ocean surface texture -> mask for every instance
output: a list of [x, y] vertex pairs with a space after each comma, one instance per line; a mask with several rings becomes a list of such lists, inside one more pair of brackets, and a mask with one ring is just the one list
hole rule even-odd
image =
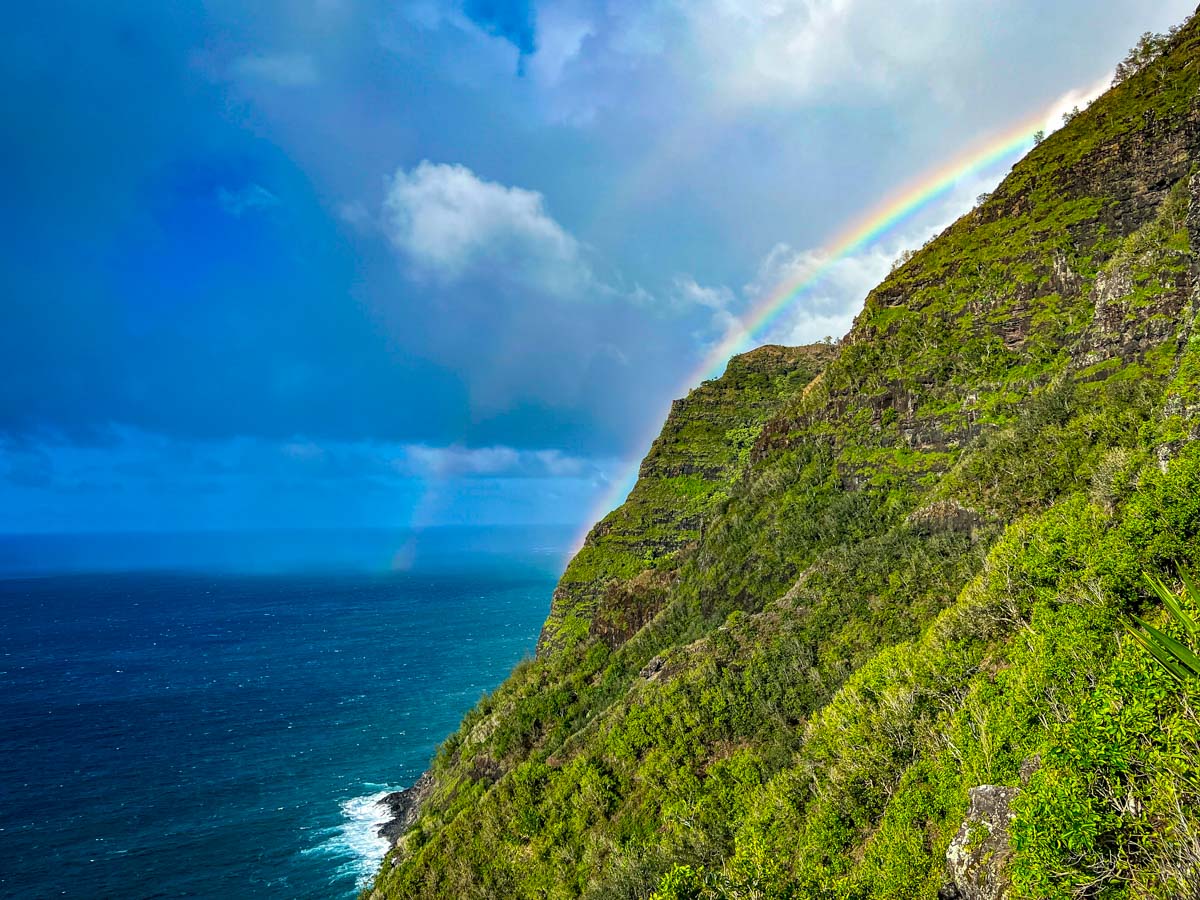
[[[414, 781], [465, 711], [534, 647], [568, 540], [547, 530], [512, 529], [502, 532], [457, 530], [423, 534], [364, 534], [349, 553], [342, 535], [337, 554], [320, 554], [320, 536], [254, 538], [239, 552], [212, 535], [190, 542], [182, 539], [158, 557], [155, 571], [133, 570], [138, 548], [107, 537], [107, 557], [92, 538], [0, 539], [0, 715], [0, 897], [351, 897], [387, 849], [374, 833], [384, 811], [373, 801]], [[289, 561], [290, 571], [244, 573], [263, 557]], [[98, 572], [105, 558], [125, 562]]]

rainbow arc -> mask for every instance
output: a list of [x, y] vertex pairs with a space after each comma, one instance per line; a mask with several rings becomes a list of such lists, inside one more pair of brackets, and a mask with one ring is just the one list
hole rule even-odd
[[[838, 262], [871, 246], [935, 202], [943, 198], [964, 179], [989, 170], [1008, 160], [1015, 161], [1033, 146], [1036, 133], [1051, 121], [1055, 106], [1038, 112], [968, 148], [953, 158], [925, 172], [839, 231], [814, 254], [821, 262], [798, 277], [783, 282], [756, 302], [741, 319], [739, 328], [730, 329], [724, 338], [706, 354], [697, 368], [690, 372], [675, 395], [682, 396], [701, 382], [720, 375], [731, 356], [748, 346], [787, 309], [820, 282]], [[635, 484], [640, 463], [635, 461], [620, 478], [614, 480], [593, 511], [588, 527], [622, 503]], [[640, 446], [649, 447], [657, 433], [657, 423], [654, 432], [644, 436]], [[576, 541], [576, 547], [581, 546], [586, 532]]]

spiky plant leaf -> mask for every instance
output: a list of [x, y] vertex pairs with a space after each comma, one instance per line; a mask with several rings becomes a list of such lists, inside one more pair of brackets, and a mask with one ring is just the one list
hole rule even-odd
[[[1178, 570], [1180, 577], [1184, 584], [1185, 591], [1190, 600], [1194, 603], [1200, 599], [1200, 586], [1198, 586], [1193, 575], [1181, 565]], [[1190, 632], [1194, 635], [1200, 630], [1200, 626], [1194, 620], [1188, 619], [1191, 624], [1189, 628]]]
[[1196, 635], [1198, 626], [1182, 608], [1176, 595], [1156, 576], [1144, 572], [1142, 577], [1167, 608], [1173, 617], [1183, 625], [1191, 635]]
[[1128, 633], [1133, 638], [1171, 675], [1181, 684], [1185, 684], [1191, 677], [1190, 673], [1168, 655], [1165, 651], [1161, 649], [1133, 626], [1128, 626]]
[[1167, 653], [1182, 666], [1191, 671], [1191, 677], [1200, 677], [1200, 656], [1185, 645], [1136, 616], [1132, 616], [1134, 620], [1140, 626], [1145, 636]]

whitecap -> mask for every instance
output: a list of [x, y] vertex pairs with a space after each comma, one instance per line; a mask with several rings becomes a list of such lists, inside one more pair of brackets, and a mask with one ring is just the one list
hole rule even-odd
[[380, 802], [396, 788], [386, 788], [370, 794], [349, 799], [340, 804], [343, 821], [337, 826], [321, 831], [329, 836], [318, 845], [303, 851], [305, 855], [317, 855], [329, 857], [338, 863], [331, 881], [353, 877], [358, 888], [366, 887], [381, 863], [389, 847], [389, 841], [378, 834], [379, 828], [391, 818], [390, 809]]

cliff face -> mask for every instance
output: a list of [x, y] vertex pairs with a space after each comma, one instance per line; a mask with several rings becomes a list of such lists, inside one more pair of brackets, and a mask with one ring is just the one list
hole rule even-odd
[[674, 402], [662, 430], [640, 466], [638, 479], [627, 500], [593, 527], [560, 581], [539, 642], [539, 656], [588, 637], [598, 637], [611, 647], [623, 642], [657, 613], [665, 599], [680, 552], [699, 541], [704, 520], [727, 494], [764, 426], [786, 401], [797, 396], [833, 357], [833, 346], [821, 344], [797, 348], [766, 346], [733, 358], [720, 378], [704, 382], [683, 399]]
[[[1157, 613], [1138, 586], [1140, 571], [1200, 564], [1200, 450], [1195, 442], [1200, 395], [1200, 336], [1194, 332], [1200, 260], [1200, 21], [1191, 20], [1160, 55], [1032, 150], [987, 200], [918, 252], [871, 293], [850, 334], [835, 348], [766, 348], [733, 361], [727, 373], [675, 405], [627, 503], [596, 526], [560, 584], [538, 654], [473, 711], [437, 755], [432, 795], [373, 886], [373, 897], [944, 897], [1200, 897], [1200, 728], [1194, 691], [1173, 684], [1121, 631], [1127, 612]], [[983, 797], [1003, 797], [1003, 809], [983, 810]]]

